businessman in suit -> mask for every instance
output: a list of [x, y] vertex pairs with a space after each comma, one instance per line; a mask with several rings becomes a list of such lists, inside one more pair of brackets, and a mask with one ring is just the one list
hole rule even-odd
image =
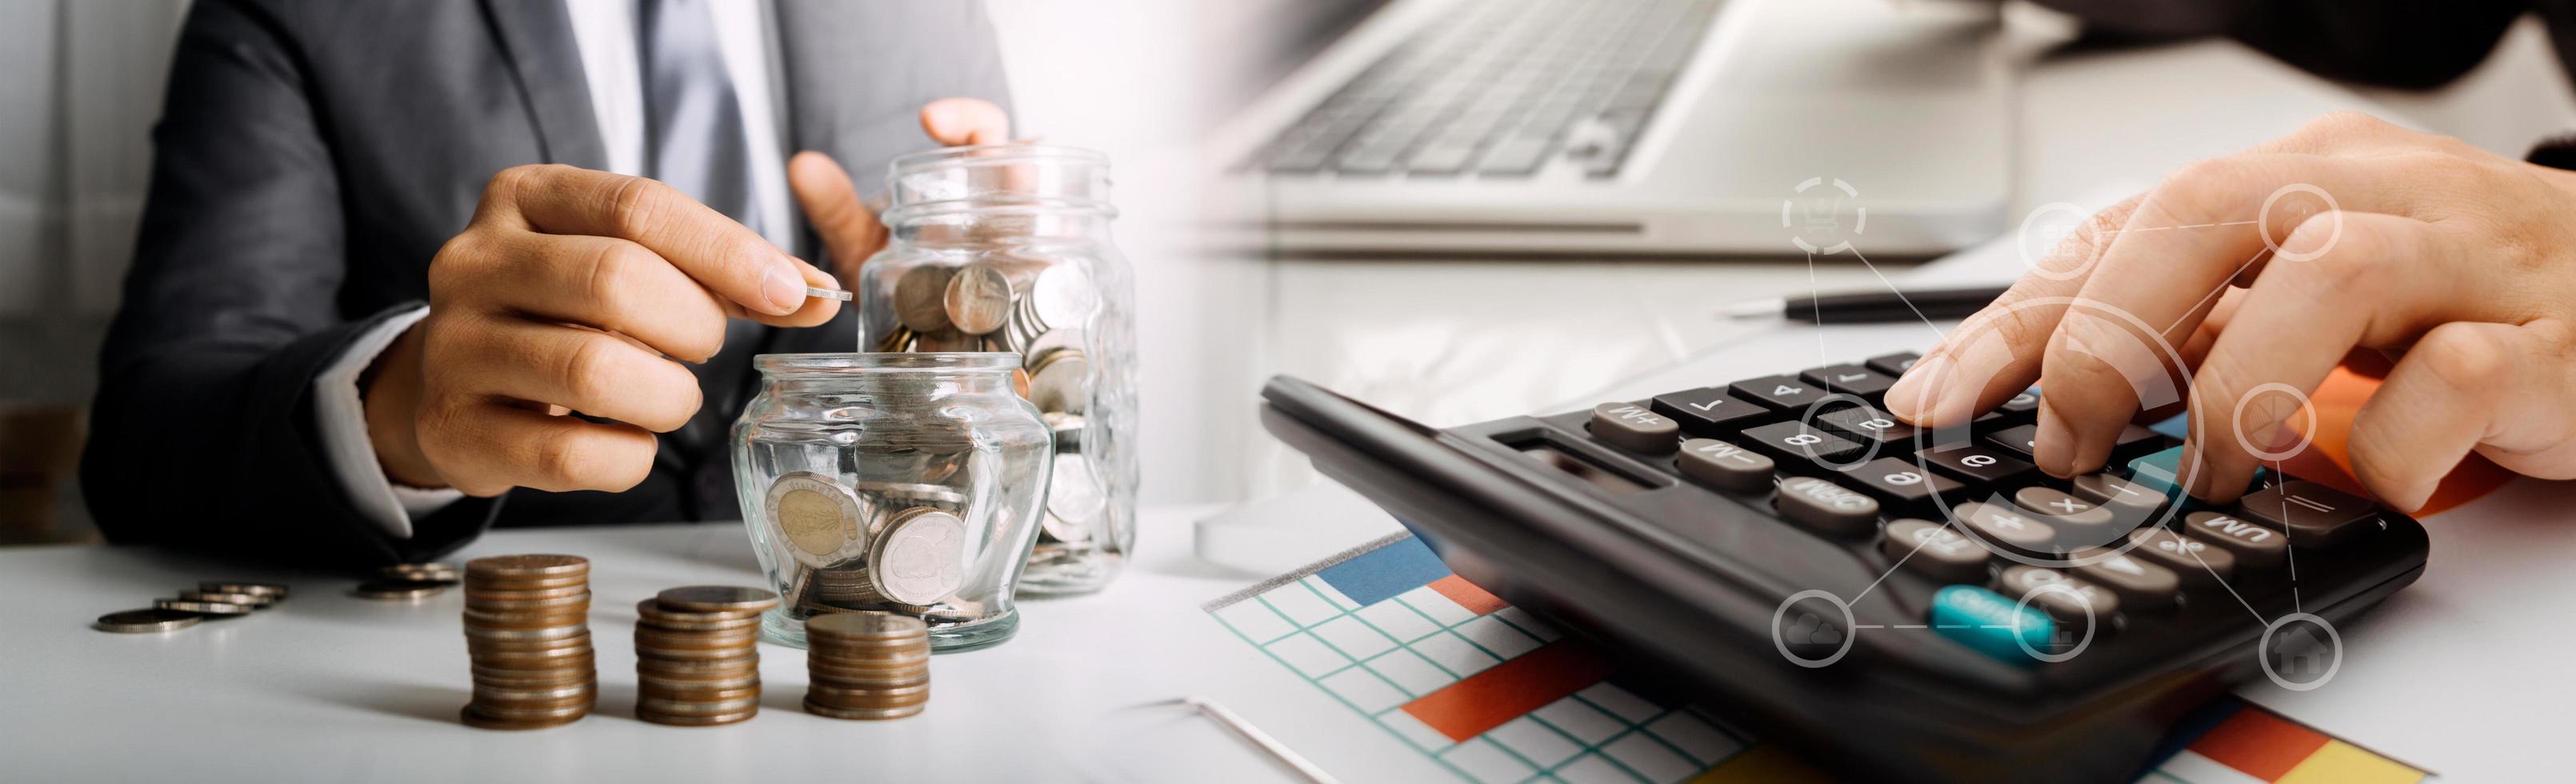
[[185, 24], [176, 50], [135, 262], [107, 346], [82, 481], [92, 510], [111, 539], [313, 562], [357, 564], [429, 559], [493, 526], [734, 518], [727, 443], [727, 427], [757, 383], [748, 359], [759, 352], [846, 350], [855, 343], [851, 315], [803, 288], [838, 285], [885, 237], [847, 172], [878, 173], [892, 156], [938, 144], [988, 143], [1007, 137], [1006, 90], [984, 9], [972, 0], [425, 0], [403, 2], [199, 0]]

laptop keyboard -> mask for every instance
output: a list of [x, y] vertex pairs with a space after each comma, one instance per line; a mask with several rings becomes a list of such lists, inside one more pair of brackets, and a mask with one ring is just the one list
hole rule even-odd
[[1522, 178], [1531, 176], [1559, 152], [1579, 163], [1590, 178], [1614, 177], [1681, 69], [1699, 45], [1721, 0], [1474, 0], [1460, 4], [1453, 15], [1418, 30], [1282, 133], [1246, 167], [1282, 174], [1373, 176]]

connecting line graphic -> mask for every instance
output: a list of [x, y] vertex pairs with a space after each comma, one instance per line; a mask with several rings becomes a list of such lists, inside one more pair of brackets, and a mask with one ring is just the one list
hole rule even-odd
[[[2291, 542], [2287, 524], [2289, 519], [2289, 493], [2285, 491], [2280, 494], [2282, 498], [2281, 512], [2279, 518], [2282, 522], [2281, 532], [2289, 571], [2294, 602], [2294, 612], [2304, 612], [2303, 604], [2300, 600], [2297, 585], [2298, 581], [2294, 546]], [[2275, 476], [2282, 476], [2282, 461], [2274, 460], [2271, 468]]]
[[2252, 614], [2257, 619], [2258, 624], [2268, 627], [2271, 623], [2246, 600], [2220, 575], [2201, 558], [2198, 552], [2186, 547], [2181, 549], [2192, 556], [2195, 561], [2200, 563], [2211, 575], [2213, 579]]
[[[1933, 321], [1924, 315], [1922, 311], [1907, 298], [1901, 289], [1894, 284], [1871, 262], [1860, 251], [1857, 247], [1851, 247], [1850, 251], [1855, 258], [1876, 277], [1907, 307], [1934, 333], [1936, 341], [1946, 336]], [[1810, 257], [1811, 281], [1813, 277], [1811, 253]]]
[[[2161, 330], [2159, 334], [2170, 336], [2172, 332], [2193, 314], [2198, 313], [2216, 297], [2220, 296], [2230, 287], [2230, 283], [2270, 252], [2268, 245], [2239, 265], [2211, 291], [2179, 315], [2176, 321]], [[2174, 339], [2168, 336], [2167, 340]]]

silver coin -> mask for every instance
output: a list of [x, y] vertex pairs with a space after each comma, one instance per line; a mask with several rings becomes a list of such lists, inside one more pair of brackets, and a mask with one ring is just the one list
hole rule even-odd
[[1070, 328], [1057, 328], [1045, 332], [1026, 344], [1022, 353], [1024, 366], [1034, 371], [1060, 351], [1082, 352], [1087, 336], [1083, 330]]
[[933, 264], [921, 264], [903, 272], [895, 282], [892, 299], [896, 320], [918, 334], [944, 330], [950, 326], [949, 314], [944, 302], [952, 275], [951, 268]]
[[163, 632], [184, 628], [198, 624], [204, 617], [196, 613], [155, 608], [123, 611], [100, 616], [94, 621], [93, 628], [103, 631], [117, 633], [140, 633]]
[[1053, 328], [1078, 326], [1087, 318], [1096, 301], [1096, 294], [1088, 275], [1078, 264], [1061, 262], [1038, 273], [1025, 299], [1025, 308], [1040, 331]]
[[245, 615], [255, 611], [252, 606], [219, 602], [204, 602], [179, 599], [162, 599], [155, 602], [155, 609], [193, 613], [203, 616], [223, 617]]
[[1053, 353], [1032, 370], [1029, 400], [1043, 412], [1086, 413], [1088, 390], [1088, 361], [1080, 351], [1068, 349]]
[[657, 602], [665, 608], [690, 612], [764, 611], [778, 605], [779, 598], [775, 593], [764, 589], [729, 586], [702, 585], [680, 587], [663, 590], [656, 595]]
[[1105, 494], [1090, 468], [1088, 458], [1078, 453], [1055, 455], [1046, 500], [1047, 513], [1042, 522], [1045, 532], [1059, 541], [1068, 542], [1088, 541], [1091, 537], [1091, 530], [1105, 509]]
[[924, 507], [911, 509], [892, 521], [874, 547], [869, 571], [878, 592], [894, 601], [923, 606], [945, 599], [962, 587], [966, 529], [963, 521], [951, 513]]
[[392, 580], [457, 582], [462, 580], [462, 571], [453, 564], [432, 562], [400, 564], [382, 567], [378, 572], [381, 577]]
[[791, 555], [801, 563], [819, 568], [865, 554], [868, 540], [861, 535], [860, 524], [865, 517], [861, 501], [833, 477], [813, 472], [797, 471], [784, 474], [774, 480], [765, 497], [765, 506], [772, 527], [789, 541]]
[[268, 603], [277, 599], [266, 596], [255, 596], [255, 593], [219, 593], [219, 591], [180, 591], [177, 598], [185, 598], [185, 601], [222, 601], [222, 603], [240, 603], [240, 606], [250, 606], [250, 609], [268, 609]]
[[1003, 325], [1013, 301], [1012, 287], [1006, 276], [989, 266], [982, 264], [969, 264], [959, 268], [947, 283], [943, 301], [948, 321], [960, 330], [970, 335], [982, 335], [995, 331]]
[[435, 595], [448, 589], [454, 583], [434, 581], [383, 580], [365, 582], [353, 589], [353, 595], [369, 599], [415, 599]]
[[210, 581], [199, 582], [199, 590], [211, 592], [249, 594], [271, 597], [273, 599], [283, 599], [287, 597], [289, 586], [275, 583], [235, 581]]

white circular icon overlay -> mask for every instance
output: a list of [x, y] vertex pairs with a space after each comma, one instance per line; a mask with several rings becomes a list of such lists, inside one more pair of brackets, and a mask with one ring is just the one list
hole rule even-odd
[[[1850, 652], [1856, 637], [1856, 621], [1849, 605], [1831, 592], [1819, 589], [1809, 589], [1790, 595], [1776, 609], [1770, 626], [1771, 636], [1777, 650], [1790, 662], [1806, 668], [1821, 668], [1832, 665]], [[1840, 612], [1842, 620], [1840, 645], [1834, 653], [1820, 659], [1805, 659], [1792, 652], [1785, 636], [1783, 623], [1790, 609], [1799, 602], [1810, 598], [1820, 598], [1833, 604]]]
[[[2316, 414], [2307, 396], [2299, 389], [2287, 384], [2275, 382], [2258, 385], [2236, 401], [2231, 420], [2234, 424], [2235, 437], [2246, 452], [2262, 461], [2278, 463], [2296, 456], [2308, 446], [2317, 426]], [[2246, 424], [2250, 406], [2252, 413], [2265, 420], [2287, 425], [2290, 414], [2304, 415], [2304, 426], [2296, 429], [2299, 436], [2294, 442], [2277, 449], [2257, 445], [2248, 438]]]
[[[2326, 619], [2310, 613], [2298, 612], [2285, 615], [2267, 625], [2261, 638], [2258, 642], [2257, 657], [2264, 673], [2274, 684], [2291, 691], [2309, 691], [2323, 686], [2338, 672], [2343, 658], [2343, 645], [2338, 632]], [[2276, 668], [2270, 655], [2274, 639], [2279, 631], [2293, 621], [2305, 621], [2323, 629], [2326, 635], [2325, 641], [2329, 660], [2322, 673], [2311, 681], [2297, 682], [2286, 679]]]
[[[2331, 250], [2339, 240], [2343, 227], [2343, 215], [2335, 199], [2320, 187], [2305, 183], [2293, 183], [2276, 190], [2265, 199], [2257, 218], [2258, 232], [2275, 259], [2294, 261], [2308, 261], [2322, 256]], [[2277, 201], [2290, 193], [2306, 193], [2315, 195], [2327, 203], [2323, 214], [2332, 221], [2332, 229], [2327, 240], [2315, 250], [2302, 253], [2284, 251], [2269, 228], [2269, 213]]]

